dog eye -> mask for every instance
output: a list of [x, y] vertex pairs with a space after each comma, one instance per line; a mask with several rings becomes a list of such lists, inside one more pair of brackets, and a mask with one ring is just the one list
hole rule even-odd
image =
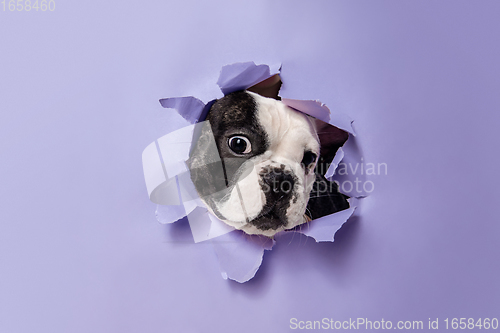
[[231, 150], [237, 154], [246, 154], [251, 152], [251, 144], [249, 140], [245, 137], [241, 136], [234, 136], [230, 138], [229, 137], [228, 145]]
[[301, 164], [302, 164], [306, 167], [308, 167], [313, 163], [316, 161], [317, 155], [310, 151], [306, 151], [303, 156], [303, 158]]

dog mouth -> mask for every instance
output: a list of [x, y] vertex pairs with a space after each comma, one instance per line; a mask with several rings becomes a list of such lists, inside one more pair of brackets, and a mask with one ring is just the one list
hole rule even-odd
[[279, 227], [283, 227], [287, 225], [286, 210], [281, 208], [275, 203], [268, 207], [265, 207], [262, 211], [257, 217], [250, 221], [250, 223], [260, 230], [271, 230], [269, 229], [275, 230], [279, 228]]
[[265, 196], [265, 204], [256, 218], [248, 222], [258, 229], [265, 231], [268, 230], [276, 230], [283, 227], [286, 228], [288, 221], [287, 211], [292, 203], [295, 204], [297, 196], [294, 189], [298, 181], [297, 178], [292, 171], [287, 170], [285, 164], [280, 164], [275, 166], [265, 166], [259, 173], [260, 178], [259, 182], [261, 189]]
[[274, 204], [269, 207], [264, 207], [260, 214], [255, 218], [253, 219], [255, 220], [263, 217], [266, 218], [278, 219], [282, 218], [280, 216], [275, 209], [276, 208], [276, 204]]

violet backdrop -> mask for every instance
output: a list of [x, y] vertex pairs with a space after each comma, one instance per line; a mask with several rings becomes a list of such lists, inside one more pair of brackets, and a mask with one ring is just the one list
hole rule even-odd
[[[426, 332], [429, 319], [438, 319], [442, 330], [445, 318], [500, 318], [499, 204], [500, 44], [498, 36], [500, 7], [499, 1], [231, 1], [67, 2], [57, 1], [55, 11], [12, 11], [0, 4], [1, 67], [0, 82], [0, 332], [289, 332], [291, 318], [306, 320], [365, 318], [374, 321], [423, 321]], [[318, 100], [354, 119], [358, 145], [366, 163], [387, 163], [387, 174], [363, 176], [376, 186], [349, 222], [336, 235], [334, 243], [316, 243], [306, 236], [280, 237], [253, 280], [243, 284], [222, 279], [211, 243], [194, 244], [187, 224], [160, 225], [155, 218], [155, 206], [148, 198], [142, 172], [141, 157], [142, 149], [183, 120], [160, 106], [159, 98], [192, 95], [205, 101], [222, 94], [215, 83], [222, 65], [244, 61], [269, 64], [282, 63], [283, 97]]]

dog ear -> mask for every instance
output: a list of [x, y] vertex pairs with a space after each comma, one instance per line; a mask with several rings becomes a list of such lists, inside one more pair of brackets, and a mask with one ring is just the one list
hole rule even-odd
[[344, 145], [347, 140], [349, 136], [348, 132], [340, 129], [332, 125], [317, 119], [314, 119], [318, 136], [320, 141], [320, 157], [317, 164], [316, 171], [322, 175], [324, 175], [332, 161], [338, 149]]
[[247, 90], [258, 94], [264, 97], [272, 98], [278, 100], [282, 100], [278, 95], [280, 89], [282, 84], [279, 74], [275, 74], [269, 78], [247, 89]]

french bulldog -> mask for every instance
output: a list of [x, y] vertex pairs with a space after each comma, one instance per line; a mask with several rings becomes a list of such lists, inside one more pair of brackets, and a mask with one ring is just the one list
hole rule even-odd
[[190, 176], [198, 194], [211, 213], [227, 224], [248, 234], [257, 234], [272, 237], [278, 232], [296, 227], [311, 220], [340, 211], [349, 207], [346, 196], [338, 192], [337, 183], [327, 181], [323, 175], [326, 171], [337, 150], [347, 140], [348, 134], [343, 131], [289, 107], [279, 100], [262, 96], [256, 93], [244, 90], [231, 93], [214, 102], [207, 113], [206, 120], [195, 135], [187, 164], [190, 171]]

